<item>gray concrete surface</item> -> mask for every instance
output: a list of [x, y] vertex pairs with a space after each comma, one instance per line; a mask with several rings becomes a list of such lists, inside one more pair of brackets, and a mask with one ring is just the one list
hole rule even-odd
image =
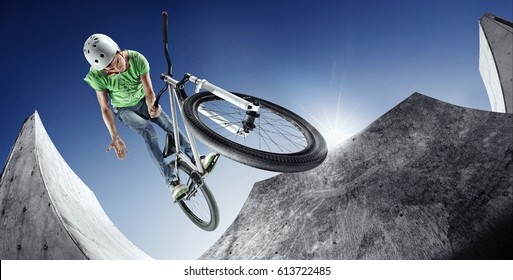
[[241, 212], [226, 232], [201, 258], [206, 259], [503, 259], [512, 259], [513, 213], [513, 122], [512, 115], [468, 109], [449, 104], [415, 93], [358, 134], [330, 152], [324, 164], [310, 171], [297, 174], [283, 174], [255, 184]]
[[[332, 151], [322, 166], [304, 173], [284, 174], [256, 183], [236, 220], [223, 235], [201, 258], [206, 259], [492, 259], [513, 258], [513, 125], [512, 115], [462, 108], [415, 93], [362, 131]], [[0, 231], [0, 259], [150, 259], [147, 255], [132, 244], [109, 220], [94, 195], [64, 161], [48, 136], [36, 112], [23, 126], [5, 166], [0, 181], [1, 226]]]
[[0, 238], [0, 260], [15, 259], [151, 259], [147, 255], [131, 243], [113, 224], [107, 216], [92, 192], [69, 167], [59, 153], [50, 139], [36, 111], [24, 124], [4, 168], [0, 181], [0, 203], [1, 215]]
[[479, 21], [480, 44], [479, 65], [479, 70], [487, 91], [493, 112], [502, 112], [513, 113], [513, 23], [490, 14], [485, 14]]

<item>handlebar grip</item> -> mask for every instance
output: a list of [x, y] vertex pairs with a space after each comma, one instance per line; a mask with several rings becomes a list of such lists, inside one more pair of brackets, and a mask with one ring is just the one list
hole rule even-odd
[[167, 11], [163, 11], [162, 15], [163, 17], [163, 39], [164, 51], [166, 58], [167, 66], [167, 74], [170, 76], [172, 76], [172, 65], [171, 60], [169, 56], [168, 47], [168, 13]]
[[162, 13], [163, 19], [163, 43], [166, 44], [168, 43], [168, 33], [167, 29], [168, 25], [168, 13], [169, 12], [165, 11]]

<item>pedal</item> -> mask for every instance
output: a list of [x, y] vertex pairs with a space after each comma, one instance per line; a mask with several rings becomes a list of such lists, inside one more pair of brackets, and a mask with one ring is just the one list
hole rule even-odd
[[191, 186], [188, 191], [187, 193], [186, 193], [177, 200], [174, 200], [174, 203], [176, 203], [189, 200], [192, 197], [197, 193], [197, 187], [195, 187]]
[[220, 155], [221, 154], [217, 153], [216, 154], [212, 161], [209, 165], [205, 171], [205, 176], [211, 173], [212, 173], [212, 172], [215, 168], [220, 157]]
[[173, 203], [175, 204], [180, 202], [188, 195], [185, 195], [187, 194], [183, 195], [177, 199], [173, 199]]
[[175, 142], [174, 137], [171, 133], [167, 133], [166, 138], [165, 145], [163, 151], [163, 157], [166, 158], [170, 156], [171, 155], [176, 153]]
[[202, 186], [203, 184], [203, 180], [201, 176], [198, 172], [194, 171], [190, 174], [190, 177], [197, 186]]

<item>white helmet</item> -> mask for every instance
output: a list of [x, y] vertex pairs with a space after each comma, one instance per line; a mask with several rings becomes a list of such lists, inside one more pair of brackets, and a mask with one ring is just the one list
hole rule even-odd
[[102, 70], [110, 64], [119, 49], [118, 45], [108, 36], [103, 34], [93, 34], [85, 41], [83, 50], [85, 57], [92, 67], [98, 70]]

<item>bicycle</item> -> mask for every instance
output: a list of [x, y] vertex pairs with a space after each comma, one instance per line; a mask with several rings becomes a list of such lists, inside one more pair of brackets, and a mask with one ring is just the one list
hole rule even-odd
[[[179, 81], [173, 78], [171, 61], [168, 48], [168, 13], [163, 11], [163, 35], [164, 51], [167, 63], [167, 73], [161, 74], [160, 78], [165, 82], [165, 86], [157, 95], [155, 106], [158, 106], [161, 95], [167, 90], [169, 94], [174, 135], [178, 135], [177, 109], [179, 110], [185, 127], [187, 137], [191, 145], [193, 157], [199, 159], [198, 149], [194, 139], [196, 138], [222, 155], [235, 161], [260, 169], [281, 172], [299, 172], [311, 169], [321, 164], [327, 156], [326, 142], [318, 130], [298, 115], [274, 103], [255, 97], [240, 93], [230, 92], [188, 73]], [[180, 147], [179, 138], [168, 133], [163, 153], [166, 158], [174, 153], [176, 158], [171, 162], [179, 179], [188, 185], [189, 190], [185, 197], [176, 202], [191, 221], [204, 230], [211, 231], [217, 227], [219, 220], [219, 213], [217, 203], [204, 180], [207, 173], [198, 159], [195, 164], [176, 147]], [[195, 94], [188, 96], [184, 87], [189, 81], [196, 86]]]

